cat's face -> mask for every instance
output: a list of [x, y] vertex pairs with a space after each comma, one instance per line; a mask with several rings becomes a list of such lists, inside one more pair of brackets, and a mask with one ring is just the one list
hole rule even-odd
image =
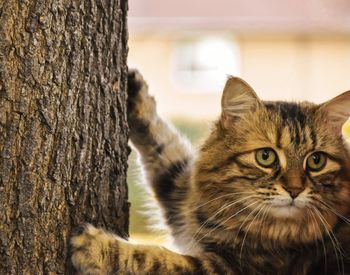
[[341, 135], [341, 126], [350, 114], [350, 94], [346, 92], [341, 100], [337, 99], [323, 105], [317, 105], [309, 103], [261, 102], [244, 82], [238, 83], [227, 83], [223, 98], [223, 114], [218, 126], [202, 149], [201, 157], [198, 162], [195, 176], [197, 189], [201, 195], [201, 200], [207, 200], [209, 209], [203, 209], [209, 217], [214, 215], [218, 225], [229, 230], [239, 227], [241, 231], [258, 232], [275, 239], [288, 238], [297, 241], [308, 242], [319, 238], [329, 230], [334, 227], [338, 220], [350, 212], [350, 168], [349, 157]]
[[[239, 144], [234, 162], [238, 169], [234, 172], [251, 178], [241, 182], [245, 189], [256, 193], [255, 199], [264, 200], [264, 205], [269, 205], [269, 211], [277, 217], [296, 219], [305, 214], [309, 209], [314, 211], [319, 204], [329, 204], [336, 208], [347, 202], [350, 206], [350, 186], [347, 155], [344, 149], [342, 138], [334, 134], [325, 121], [323, 114], [318, 114], [314, 105], [308, 104], [278, 103], [266, 103], [262, 109], [246, 116], [248, 120], [242, 120], [236, 124], [237, 129], [227, 133], [228, 142], [234, 142], [231, 146], [235, 147]], [[344, 210], [336, 209], [344, 215]], [[236, 133], [240, 137], [238, 143]], [[231, 133], [234, 137], [230, 138]]]

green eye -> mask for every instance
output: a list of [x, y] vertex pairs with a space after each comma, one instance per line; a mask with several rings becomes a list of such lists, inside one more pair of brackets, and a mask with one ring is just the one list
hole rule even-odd
[[307, 169], [313, 172], [316, 172], [321, 170], [325, 167], [327, 160], [327, 158], [325, 154], [321, 152], [317, 152], [312, 154], [307, 158], [306, 164], [307, 168]]
[[274, 150], [270, 148], [263, 148], [257, 150], [255, 156], [257, 163], [263, 167], [268, 168], [275, 164], [277, 160], [277, 156]]

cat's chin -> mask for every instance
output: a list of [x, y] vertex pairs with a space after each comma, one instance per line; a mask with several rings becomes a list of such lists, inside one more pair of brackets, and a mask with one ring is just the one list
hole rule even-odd
[[317, 227], [312, 219], [308, 216], [308, 212], [306, 207], [300, 207], [293, 205], [283, 206], [271, 207], [270, 212], [269, 222], [265, 223], [269, 226], [261, 228], [261, 231], [265, 233], [266, 238], [280, 245], [284, 245], [288, 246], [292, 245], [299, 244], [311, 243], [320, 238], [320, 233], [322, 230], [322, 228], [316, 229]]
[[285, 205], [281, 206], [271, 207], [270, 211], [273, 216], [280, 219], [299, 219], [303, 217], [305, 213], [306, 210], [305, 207], [299, 207], [295, 205]]

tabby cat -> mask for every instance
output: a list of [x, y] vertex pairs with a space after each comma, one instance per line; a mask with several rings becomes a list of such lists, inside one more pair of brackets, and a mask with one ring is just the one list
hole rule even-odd
[[125, 240], [103, 230], [87, 225], [71, 239], [73, 264], [80, 274], [234, 274], [292, 275], [350, 274], [350, 161], [349, 152], [341, 133], [342, 126], [350, 115], [350, 91], [342, 94], [329, 101], [319, 105], [311, 103], [267, 102], [260, 100], [250, 86], [240, 78], [230, 77], [225, 86], [222, 98], [222, 114], [196, 157], [188, 142], [177, 133], [175, 129], [157, 115], [155, 100], [148, 93], [148, 86], [137, 71], [130, 71], [128, 79], [128, 117], [131, 141], [140, 154], [147, 180], [158, 203], [176, 244], [181, 252], [177, 253], [162, 247], [132, 244]]

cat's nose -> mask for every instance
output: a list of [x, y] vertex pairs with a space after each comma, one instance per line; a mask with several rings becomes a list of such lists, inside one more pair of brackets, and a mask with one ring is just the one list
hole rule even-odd
[[304, 190], [306, 189], [302, 187], [283, 187], [290, 195], [292, 199], [294, 199]]

